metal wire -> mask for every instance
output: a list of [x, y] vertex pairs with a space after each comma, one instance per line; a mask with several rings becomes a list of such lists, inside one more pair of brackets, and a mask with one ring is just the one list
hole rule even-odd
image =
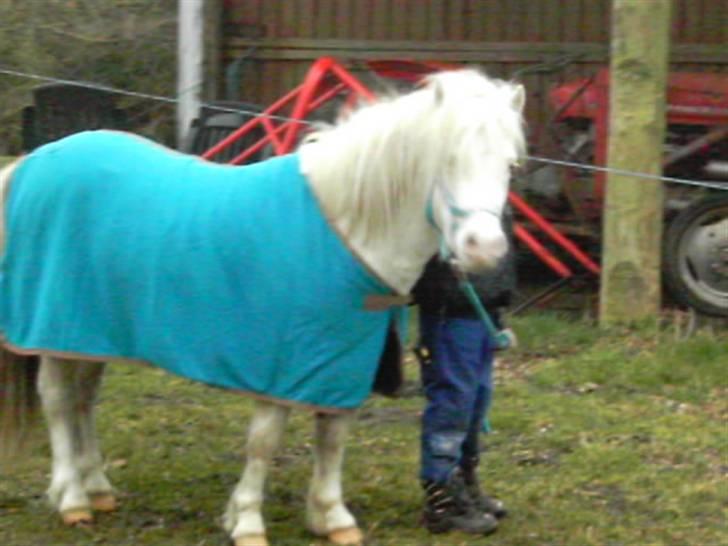
[[[27, 78], [50, 83], [63, 84], [127, 96], [171, 104], [176, 104], [180, 101], [178, 97], [170, 97], [121, 89], [97, 83], [51, 77], [0, 67], [0, 74]], [[200, 103], [203, 107], [222, 112], [238, 113], [247, 114], [256, 117], [263, 117], [284, 122], [291, 121], [289, 117], [266, 114], [256, 111], [250, 110], [243, 108], [234, 108], [208, 103]], [[312, 124], [304, 120], [299, 123]]]
[[525, 156], [529, 160], [551, 164], [568, 167], [600, 172], [610, 173], [624, 176], [655, 180], [671, 183], [676, 183], [722, 190], [728, 190], [728, 184], [724, 184], [719, 182], [710, 182], [663, 176], [609, 167], [604, 167], [548, 158], [533, 156]]
[[[530, 155], [526, 159], [537, 162], [592, 171], [610, 173], [623, 176], [707, 188], [728, 191], [728, 184], [671, 177], [609, 167], [604, 167]], [[179, 103], [179, 98], [126, 90], [100, 84], [45, 76], [16, 70], [0, 66], [0, 74], [2, 74], [53, 83], [77, 86], [121, 95], [173, 104]], [[206, 108], [223, 112], [241, 113], [256, 117], [265, 117], [269, 119], [285, 122], [294, 121], [290, 117], [267, 114], [242, 108], [233, 108], [207, 103], [200, 103]], [[299, 123], [310, 125], [315, 124], [304, 120], [298, 120]]]

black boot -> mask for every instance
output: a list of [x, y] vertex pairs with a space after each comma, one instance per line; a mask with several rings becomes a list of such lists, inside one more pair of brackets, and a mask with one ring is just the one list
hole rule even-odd
[[502, 501], [486, 494], [480, 487], [476, 472], [477, 463], [470, 465], [464, 465], [461, 467], [462, 477], [467, 492], [474, 506], [480, 511], [491, 515], [498, 519], [504, 518], [508, 513], [507, 509]]
[[426, 503], [423, 514], [424, 525], [432, 533], [442, 533], [450, 531], [459, 531], [467, 533], [487, 535], [495, 531], [498, 525], [496, 518], [492, 515], [476, 508], [471, 500], [459, 471], [455, 471], [447, 483], [426, 482], [422, 484], [425, 489]]

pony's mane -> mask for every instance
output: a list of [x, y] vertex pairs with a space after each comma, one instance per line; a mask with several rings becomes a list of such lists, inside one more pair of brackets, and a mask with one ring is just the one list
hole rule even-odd
[[349, 228], [368, 239], [384, 234], [391, 223], [395, 213], [408, 204], [423, 202], [412, 198], [412, 191], [425, 196], [436, 181], [450, 179], [464, 154], [471, 153], [477, 139], [486, 143], [481, 152], [504, 154], [515, 161], [525, 150], [520, 105], [513, 103], [517, 88], [515, 84], [487, 77], [475, 70], [466, 69], [439, 73], [426, 78], [420, 88], [405, 94], [384, 96], [374, 103], [360, 106], [333, 125], [318, 128], [303, 144], [302, 151], [312, 147], [312, 161], [305, 163], [306, 172], [316, 181], [317, 190], [331, 221], [347, 221]]

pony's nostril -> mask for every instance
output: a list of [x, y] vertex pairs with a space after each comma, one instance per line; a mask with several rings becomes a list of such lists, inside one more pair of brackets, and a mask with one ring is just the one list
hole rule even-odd
[[487, 261], [500, 259], [507, 251], [508, 245], [506, 239], [502, 237], [494, 237], [484, 236], [474, 232], [469, 232], [462, 240], [462, 251], [473, 259], [479, 260], [484, 259]]
[[480, 252], [484, 251], [495, 252], [497, 253], [501, 251], [502, 243], [500, 238], [494, 237], [493, 238], [480, 236], [475, 233], [470, 233], [464, 238], [463, 243], [466, 250], [472, 252]]

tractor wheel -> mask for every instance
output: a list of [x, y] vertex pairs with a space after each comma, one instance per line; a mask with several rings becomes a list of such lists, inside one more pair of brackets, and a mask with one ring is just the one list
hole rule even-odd
[[690, 205], [679, 213], [672, 221], [666, 231], [663, 244], [663, 268], [666, 287], [672, 296], [678, 303], [691, 307], [704, 314], [723, 317], [728, 316], [728, 191], [702, 199]]

